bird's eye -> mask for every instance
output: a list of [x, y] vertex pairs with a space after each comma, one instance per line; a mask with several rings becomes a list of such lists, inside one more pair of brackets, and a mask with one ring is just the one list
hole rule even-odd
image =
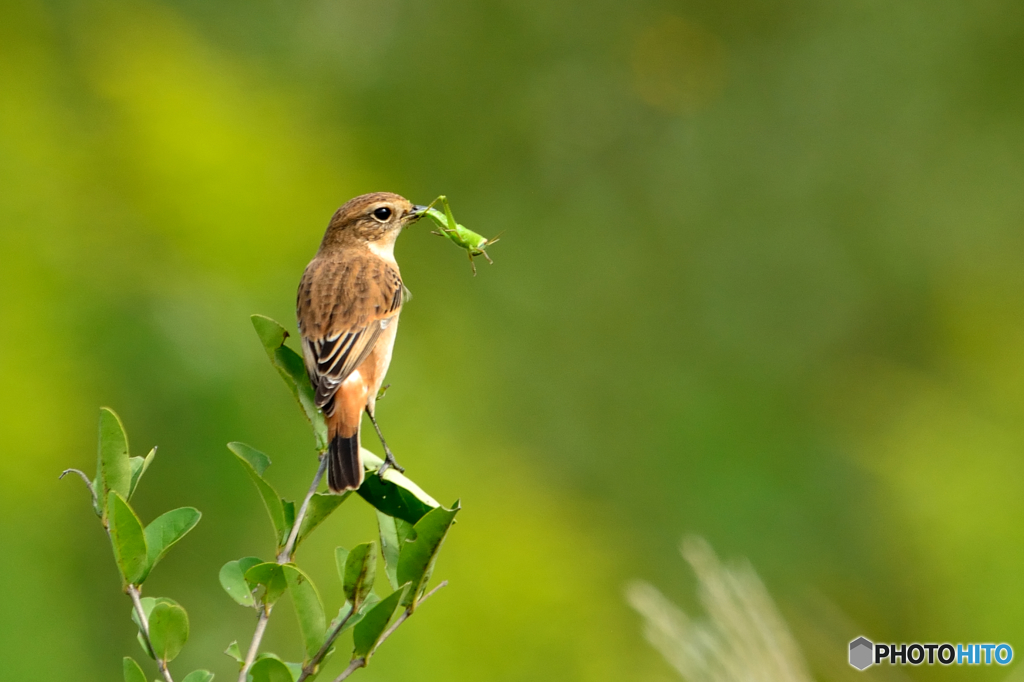
[[382, 206], [375, 209], [373, 213], [374, 218], [381, 222], [385, 222], [391, 217], [392, 213], [391, 209], [387, 207]]

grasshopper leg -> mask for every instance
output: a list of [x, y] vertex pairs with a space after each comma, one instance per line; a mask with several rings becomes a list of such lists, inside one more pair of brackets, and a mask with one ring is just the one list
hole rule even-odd
[[404, 473], [405, 469], [398, 464], [393, 454], [387, 444], [373, 414], [367, 409], [366, 411], [373, 425], [380, 440], [385, 453], [385, 460], [377, 472], [378, 477], [382, 477], [386, 470], [393, 467], [401, 473]]

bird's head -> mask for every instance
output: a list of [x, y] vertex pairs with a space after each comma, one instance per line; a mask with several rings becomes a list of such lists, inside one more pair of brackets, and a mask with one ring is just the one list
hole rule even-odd
[[331, 220], [324, 238], [323, 246], [338, 244], [350, 244], [356, 241], [366, 242], [373, 246], [392, 246], [402, 228], [412, 223], [422, 216], [425, 207], [414, 205], [402, 196], [387, 192], [378, 192], [362, 195], [351, 199], [338, 209]]

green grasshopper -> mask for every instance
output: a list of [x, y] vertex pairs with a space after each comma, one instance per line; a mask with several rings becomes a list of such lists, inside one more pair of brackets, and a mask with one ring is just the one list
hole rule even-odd
[[[483, 256], [490, 264], [494, 264], [485, 249], [499, 240], [500, 234], [494, 238], [488, 239], [455, 222], [446, 195], [441, 195], [428, 205], [422, 214], [428, 216], [439, 226], [440, 231], [433, 231], [432, 234], [446, 237], [459, 246], [466, 250], [475, 276], [477, 272], [474, 260], [475, 256]], [[440, 201], [444, 209], [444, 214], [432, 207]]]

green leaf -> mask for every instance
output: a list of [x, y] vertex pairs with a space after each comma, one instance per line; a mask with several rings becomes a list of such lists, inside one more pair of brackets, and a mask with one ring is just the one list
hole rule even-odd
[[252, 315], [251, 321], [269, 358], [298, 402], [313, 428], [317, 450], [323, 452], [327, 447], [327, 431], [323, 416], [315, 403], [315, 393], [311, 385], [301, 356], [284, 344], [288, 334], [284, 327], [271, 318], [261, 315]]
[[228, 448], [237, 456], [250, 466], [254, 470], [258, 476], [262, 477], [267, 469], [271, 464], [270, 458], [265, 454], [257, 450], [246, 444], [238, 442], [228, 443]]
[[[178, 604], [174, 600], [167, 598], [140, 597], [140, 602], [143, 612], [146, 617], [147, 621], [155, 606], [159, 603]], [[141, 631], [141, 624], [138, 618], [137, 612], [133, 607], [131, 611], [131, 619]]]
[[[177, 605], [177, 602], [171, 599], [162, 597], [158, 598], [147, 597], [143, 597], [139, 599], [143, 612], [148, 622], [154, 608], [159, 604]], [[133, 608], [131, 611], [131, 618], [139, 630], [137, 638], [141, 647], [147, 656], [153, 657], [142, 636], [142, 628], [137, 611]]]
[[214, 678], [214, 674], [206, 670], [197, 670], [188, 674], [181, 682], [211, 682]]
[[344, 572], [348, 554], [348, 550], [341, 546], [336, 547], [335, 554], [336, 566], [340, 581], [344, 584]]
[[255, 607], [252, 589], [245, 579], [245, 574], [248, 569], [263, 562], [258, 557], [246, 557], [241, 559], [227, 562], [220, 571], [219, 576], [220, 583], [229, 596], [243, 606]]
[[408, 582], [411, 586], [402, 606], [411, 606], [415, 610], [416, 603], [427, 584], [438, 552], [451, 525], [461, 507], [457, 500], [451, 510], [440, 507], [429, 512], [414, 526], [415, 537], [401, 546], [397, 570], [397, 580], [403, 584]]
[[341, 630], [343, 632], [359, 623], [365, 615], [375, 607], [382, 599], [374, 593], [369, 593], [364, 601], [357, 611]]
[[389, 516], [377, 510], [377, 515], [380, 534], [381, 548], [384, 559], [386, 575], [393, 589], [398, 588], [397, 573], [398, 560], [401, 548], [408, 539], [415, 537], [414, 525], [404, 520]]
[[263, 501], [276, 533], [275, 541], [279, 547], [286, 541], [290, 526], [285, 517], [284, 503], [273, 487], [263, 479], [262, 474], [270, 464], [270, 460], [266, 455], [243, 443], [235, 442], [228, 444], [228, 448], [240, 461], [255, 485]]
[[107, 507], [109, 515], [110, 536], [116, 561], [125, 584], [139, 584], [145, 577], [149, 570], [147, 545], [142, 525], [132, 509], [116, 491], [112, 490], [108, 494]]
[[320, 597], [313, 583], [308, 576], [293, 564], [285, 564], [282, 568], [292, 599], [305, 647], [307, 662], [317, 653], [324, 642], [326, 627], [326, 619]]
[[291, 670], [281, 659], [271, 654], [261, 654], [260, 656], [250, 669], [249, 673], [251, 677], [252, 682], [294, 682], [296, 679]]
[[124, 682], [147, 682], [145, 674], [137, 662], [130, 657], [124, 657], [123, 662], [123, 670]]
[[97, 493], [101, 501], [108, 500], [107, 496], [110, 491], [116, 492], [123, 498], [128, 498], [131, 488], [131, 470], [127, 437], [119, 417], [109, 408], [104, 407], [100, 409], [97, 478]]
[[[347, 554], [342, 578], [344, 590], [347, 599], [357, 608], [361, 605], [372, 588], [376, 572], [376, 542], [371, 542], [358, 545], [352, 551]], [[339, 573], [342, 568], [339, 564]]]
[[131, 476], [128, 499], [131, 499], [141, 478], [148, 469], [156, 455], [157, 447], [153, 447], [145, 458], [139, 457], [130, 457], [129, 461]]
[[305, 516], [302, 522], [296, 542], [296, 547], [324, 521], [329, 517], [331, 513], [341, 505], [352, 492], [348, 491], [341, 495], [315, 493], [311, 499]]
[[240, 666], [244, 663], [244, 657], [240, 649], [237, 641], [233, 641], [226, 649], [223, 653], [231, 657], [238, 662]]
[[106, 519], [106, 505], [107, 499], [103, 492], [103, 485], [98, 471], [96, 477], [91, 481], [93, 491], [95, 491], [95, 496], [92, 502], [95, 513], [102, 519]]
[[185, 611], [180, 605], [164, 602], [155, 604], [149, 618], [149, 633], [154, 652], [159, 660], [170, 661], [177, 657], [187, 640], [189, 632], [188, 618]]
[[296, 510], [294, 502], [282, 499], [282, 507], [284, 514], [285, 531], [281, 546], [286, 542], [289, 535], [294, 524]]
[[[338, 614], [327, 625], [326, 632], [332, 632], [344, 618], [345, 619], [352, 610], [352, 604], [346, 601], [339, 610]], [[344, 629], [348, 629], [352, 625], [350, 617]]]
[[148, 565], [147, 574], [165, 556], [169, 549], [190, 531], [200, 520], [201, 514], [197, 509], [190, 507], [183, 507], [168, 512], [158, 517], [145, 528], [145, 537], [148, 550]]
[[361, 452], [364, 465], [368, 472], [358, 494], [378, 510], [390, 516], [399, 518], [414, 524], [429, 511], [441, 505], [393, 467], [386, 470], [382, 479], [375, 474], [384, 461], [364, 447]]
[[259, 597], [262, 604], [274, 604], [287, 590], [288, 584], [281, 566], [273, 562], [264, 562], [251, 567], [245, 573], [245, 579], [252, 589], [263, 587], [265, 592]]
[[397, 608], [410, 587], [406, 584], [368, 610], [354, 629], [353, 635], [354, 651], [354, 657], [364, 656], [368, 658], [373, 649], [379, 641], [391, 620]]
[[273, 319], [263, 315], [255, 314], [251, 316], [251, 321], [265, 351], [271, 359], [275, 350], [285, 343], [286, 338], [289, 336], [289, 332], [281, 325]]
[[[359, 623], [365, 615], [373, 609], [382, 600], [375, 593], [371, 592], [367, 596], [356, 612], [346, 621], [344, 625], [339, 631], [340, 634], [353, 627]], [[331, 622], [328, 626], [328, 631], [332, 631], [349, 613], [352, 609], [351, 603], [347, 602], [339, 611], [338, 615]]]

